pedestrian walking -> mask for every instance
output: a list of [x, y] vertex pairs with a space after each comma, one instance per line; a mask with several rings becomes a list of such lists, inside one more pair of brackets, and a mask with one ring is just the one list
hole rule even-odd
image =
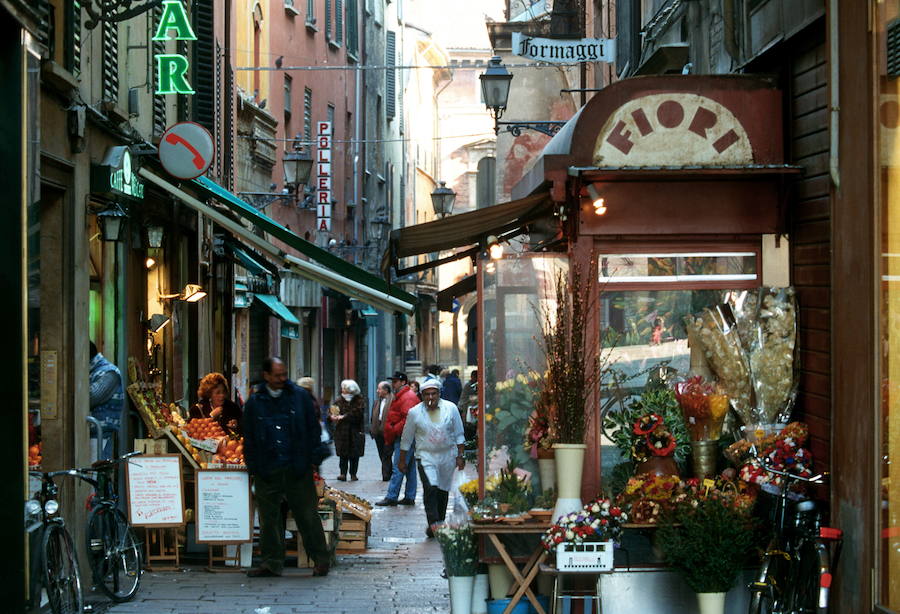
[[324, 576], [329, 572], [330, 557], [318, 511], [318, 500], [313, 479], [313, 465], [318, 465], [323, 459], [314, 457], [320, 448], [321, 428], [315, 414], [310, 393], [288, 380], [286, 367], [280, 359], [272, 357], [263, 362], [263, 383], [245, 404], [242, 426], [245, 463], [252, 478], [260, 525], [260, 565], [247, 571], [249, 577], [269, 577], [281, 575], [285, 563], [284, 520], [281, 508], [282, 502], [286, 501], [294, 517], [306, 551], [314, 563], [313, 576]]
[[[448, 500], [456, 470], [463, 470], [465, 465], [463, 454], [465, 441], [462, 422], [456, 405], [440, 398], [441, 386], [435, 378], [422, 382], [421, 391], [424, 401], [410, 410], [402, 433], [398, 466], [401, 472], [406, 469], [408, 459], [414, 454], [423, 488], [423, 498], [427, 521], [426, 536], [433, 537], [432, 527], [445, 519]], [[414, 440], [417, 444], [413, 452], [411, 447]]]
[[462, 392], [462, 383], [459, 376], [459, 369], [452, 369], [442, 383], [441, 393], [440, 398], [446, 400], [458, 406], [459, 406], [460, 397]]
[[370, 420], [370, 434], [375, 442], [381, 465], [382, 481], [389, 481], [392, 473], [392, 450], [385, 444], [384, 435], [384, 423], [391, 403], [393, 399], [393, 393], [390, 381], [383, 381], [378, 384], [376, 391], [376, 398], [373, 404]]
[[340, 473], [336, 478], [341, 481], [351, 480], [357, 481], [359, 458], [364, 455], [365, 437], [363, 430], [364, 423], [365, 403], [358, 385], [354, 380], [347, 379], [340, 382], [341, 393], [335, 403], [330, 409], [328, 418], [333, 425], [335, 451], [339, 458]]
[[[408, 379], [405, 373], [397, 371], [391, 378], [394, 395], [384, 426], [384, 437], [386, 446], [392, 450], [392, 473], [385, 498], [377, 502], [378, 506], [414, 505], [417, 486], [417, 477], [414, 459], [401, 471], [398, 466], [400, 455], [400, 437], [403, 431], [409, 410], [420, 402], [418, 397], [412, 390], [408, 383]], [[406, 480], [405, 495], [402, 500], [398, 500], [404, 478]], [[415, 442], [409, 447], [414, 448]]]
[[[104, 433], [92, 433], [90, 438], [97, 439], [97, 459], [108, 459], [112, 457], [113, 451], [113, 441], [118, 440], [119, 431], [121, 426], [122, 413], [125, 405], [125, 395], [121, 373], [118, 367], [105, 358], [98, 350], [94, 342], [90, 340], [89, 385], [89, 399], [91, 416], [98, 420]], [[104, 434], [112, 435], [105, 438]]]

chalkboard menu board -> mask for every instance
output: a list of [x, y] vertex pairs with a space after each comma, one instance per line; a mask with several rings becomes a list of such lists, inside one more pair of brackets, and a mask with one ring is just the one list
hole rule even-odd
[[252, 517], [249, 476], [246, 470], [200, 470], [196, 472], [196, 539], [197, 543], [233, 544], [252, 542]]
[[133, 526], [154, 527], [158, 528], [180, 526], [184, 524], [184, 502], [181, 475], [181, 456], [176, 454], [155, 456], [140, 456], [129, 459], [126, 474], [127, 484], [129, 521]]

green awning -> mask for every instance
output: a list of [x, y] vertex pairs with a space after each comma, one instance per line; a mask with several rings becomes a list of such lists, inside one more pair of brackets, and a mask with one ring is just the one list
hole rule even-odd
[[[389, 283], [380, 277], [368, 272], [301, 238], [271, 218], [260, 212], [224, 188], [202, 176], [192, 181], [194, 185], [211, 197], [226, 205], [233, 211], [305, 256], [312, 261], [312, 268], [305, 266], [303, 262], [298, 263], [295, 259], [288, 258], [289, 263], [295, 265], [301, 273], [322, 276], [322, 271], [316, 269], [324, 268], [357, 284], [383, 294], [401, 304], [406, 304], [406, 310], [411, 312], [417, 301], [416, 297]], [[317, 279], [323, 284], [361, 300], [366, 300], [365, 292], [354, 291], [354, 284], [344, 287], [335, 287], [321, 279]]]
[[251, 273], [260, 276], [270, 275], [271, 271], [264, 266], [255, 258], [242, 249], [230, 243], [226, 243], [226, 247], [230, 250], [239, 263]]
[[282, 320], [286, 323], [299, 326], [300, 322], [293, 314], [276, 296], [268, 294], [254, 294], [255, 298], [260, 300], [274, 315]]

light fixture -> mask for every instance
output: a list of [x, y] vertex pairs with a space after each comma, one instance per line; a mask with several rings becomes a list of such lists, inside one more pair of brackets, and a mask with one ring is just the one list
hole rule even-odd
[[114, 204], [113, 206], [96, 214], [97, 220], [100, 230], [101, 238], [105, 241], [120, 241], [122, 237], [122, 231], [125, 224], [126, 213], [120, 208], [118, 204]]
[[163, 314], [152, 314], [148, 324], [148, 329], [150, 333], [156, 333], [163, 329], [170, 321], [170, 317]]
[[440, 181], [438, 185], [431, 194], [431, 198], [435, 214], [438, 218], [442, 218], [451, 214], [455, 202], [456, 194], [452, 189], [447, 187], [444, 181]]
[[154, 257], [148, 256], [145, 261], [145, 265], [148, 270], [153, 268], [157, 263], [157, 262]]
[[499, 121], [507, 107], [511, 82], [513, 75], [507, 71], [499, 56], [493, 56], [489, 62], [488, 68], [480, 76], [482, 96], [484, 104], [491, 113], [495, 124], [495, 134], [499, 133], [500, 126], [505, 126], [506, 131], [517, 137], [521, 135], [523, 129], [531, 129], [553, 137], [566, 122], [560, 121], [525, 121], [505, 122]]
[[299, 193], [298, 186], [308, 184], [313, 163], [312, 155], [301, 148], [296, 148], [292, 151], [285, 151], [283, 155], [284, 182], [289, 191], [295, 194]]
[[161, 248], [164, 235], [164, 227], [160, 225], [149, 225], [146, 227], [147, 243], [149, 248]]
[[594, 208], [594, 213], [597, 215], [603, 215], [607, 212], [607, 208], [605, 205], [605, 199], [601, 197], [592, 183], [589, 183], [586, 188], [587, 193], [591, 201]]
[[501, 258], [503, 254], [503, 246], [499, 242], [495, 235], [489, 235], [486, 239], [488, 250], [489, 255], [492, 260], [497, 260]]
[[165, 300], [172, 299], [181, 300], [187, 302], [194, 303], [206, 297], [207, 293], [200, 285], [194, 284], [187, 284], [182, 293], [168, 294], [162, 294], [158, 297]]

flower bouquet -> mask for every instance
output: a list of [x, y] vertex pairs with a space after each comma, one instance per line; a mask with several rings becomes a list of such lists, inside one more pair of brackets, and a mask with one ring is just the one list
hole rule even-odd
[[754, 335], [748, 348], [749, 361], [760, 421], [766, 423], [786, 421], [795, 401], [798, 384], [795, 371], [795, 353], [797, 328], [795, 294], [793, 288], [766, 288], [761, 291]]
[[[685, 464], [690, 453], [689, 436], [678, 404], [673, 391], [668, 389], [645, 390], [640, 398], [633, 400], [625, 410], [608, 413], [604, 418], [603, 427], [605, 435], [610, 438], [623, 454], [637, 464], [638, 460], [632, 456], [636, 445], [651, 430], [657, 426], [656, 422], [661, 421], [674, 438], [676, 445], [672, 455], [679, 465]], [[642, 421], [642, 426], [635, 431], [637, 421]]]
[[524, 440], [523, 444], [524, 448], [533, 459], [542, 458], [546, 456], [552, 457], [552, 447], [556, 440], [555, 429], [552, 423], [550, 412], [545, 409], [536, 409], [529, 418]]
[[478, 566], [476, 541], [472, 527], [468, 524], [454, 524], [448, 523], [439, 525], [434, 528], [435, 537], [440, 545], [446, 570], [447, 576], [474, 576], [477, 572]]
[[618, 541], [621, 536], [622, 529], [621, 524], [628, 522], [628, 514], [621, 508], [608, 499], [599, 498], [588, 503], [579, 512], [573, 512], [559, 518], [542, 537], [542, 546], [549, 551], [553, 551], [561, 543], [566, 542], [575, 543], [596, 542], [613, 540]]
[[652, 475], [631, 477], [623, 491], [616, 500], [620, 507], [624, 507], [630, 510], [630, 518], [632, 522], [639, 524], [655, 524], [659, 519], [662, 513], [668, 509], [673, 498], [681, 491], [682, 483], [678, 476], [670, 475], [666, 476]]
[[721, 437], [722, 426], [728, 409], [728, 396], [718, 392], [713, 384], [704, 381], [703, 377], [698, 375], [676, 383], [674, 387], [675, 396], [682, 411], [692, 441], [717, 440]]
[[637, 474], [655, 473], [661, 475], [678, 475], [677, 465], [673, 459], [677, 444], [675, 437], [668, 429], [660, 415], [656, 414], [645, 414], [636, 419], [632, 427], [633, 444], [630, 450]]
[[739, 477], [747, 483], [756, 484], [771, 493], [779, 493], [784, 479], [765, 470], [763, 463], [772, 468], [780, 471], [797, 475], [801, 477], [810, 477], [814, 474], [812, 470], [813, 460], [810, 451], [803, 447], [808, 432], [804, 426], [799, 423], [792, 423], [771, 444], [760, 448], [761, 453], [760, 457], [750, 456], [745, 464], [740, 468]]

